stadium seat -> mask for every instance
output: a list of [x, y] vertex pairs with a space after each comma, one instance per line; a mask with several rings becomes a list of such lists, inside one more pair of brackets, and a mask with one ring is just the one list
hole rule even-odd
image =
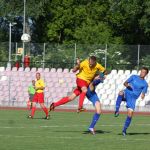
[[13, 72], [17, 71], [17, 67], [13, 67], [12, 70]]
[[17, 70], [23, 72], [25, 70], [23, 69], [25, 68], [21, 67]]
[[30, 72], [30, 68], [28, 67], [26, 67], [25, 70], [25, 72]]
[[51, 68], [50, 72], [55, 73], [56, 71], [56, 69], [55, 68]]
[[123, 75], [124, 73], [124, 71], [122, 70], [118, 70], [118, 75]]
[[112, 75], [116, 75], [117, 74], [117, 70], [112, 70], [111, 73]]
[[135, 74], [133, 75], [137, 74], [137, 70], [132, 70], [131, 73], [132, 75]]
[[130, 70], [125, 70], [125, 75], [130, 75], [131, 74]]
[[36, 68], [32, 68], [30, 72], [35, 73], [36, 73], [37, 69]]
[[39, 68], [38, 67], [37, 72], [41, 73], [45, 70], [43, 68]]
[[49, 68], [45, 68], [44, 71], [44, 73], [49, 73], [50, 69], [49, 71]]
[[63, 73], [69, 73], [69, 69], [65, 68], [63, 71]]
[[4, 72], [5, 71], [5, 67], [0, 67], [0, 72]]
[[62, 68], [58, 68], [57, 71], [57, 73], [62, 73]]

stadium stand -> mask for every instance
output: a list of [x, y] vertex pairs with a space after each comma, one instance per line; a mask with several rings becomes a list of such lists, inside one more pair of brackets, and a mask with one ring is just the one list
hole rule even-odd
[[[31, 68], [27, 68], [23, 69], [21, 66], [17, 71], [17, 67], [13, 67], [12, 69], [8, 68], [0, 67], [0, 106], [7, 106], [26, 107], [26, 103], [28, 100], [28, 87], [32, 80], [35, 79], [35, 74], [36, 72], [40, 72], [46, 84], [45, 93], [45, 101], [48, 106], [52, 101], [56, 101], [62, 97], [67, 96], [73, 89], [76, 85], [76, 75], [70, 70], [66, 68], [67, 69], [57, 68], [59, 69], [51, 68], [52, 69], [47, 68], [43, 69], [44, 68], [37, 68], [39, 69], [34, 68], [30, 69]], [[110, 107], [114, 108], [116, 97], [119, 91], [124, 89], [123, 83], [129, 76], [133, 74], [139, 73], [135, 70], [129, 71], [131, 70], [112, 70], [110, 74], [108, 75], [103, 84], [99, 84], [96, 89], [96, 91], [98, 94], [99, 98], [100, 98], [104, 108], [106, 108], [106, 109]], [[150, 92], [148, 88], [148, 93], [143, 101], [141, 101], [139, 97], [136, 103], [137, 107], [145, 107], [149, 105], [150, 105]], [[86, 107], [92, 108], [92, 106], [91, 102], [86, 99], [85, 99], [84, 103]], [[73, 108], [73, 105], [77, 106], [77, 101], [69, 103], [68, 105]], [[150, 79], [150, 76], [149, 75], [146, 79], [149, 83]], [[122, 107], [126, 104], [122, 103]]]

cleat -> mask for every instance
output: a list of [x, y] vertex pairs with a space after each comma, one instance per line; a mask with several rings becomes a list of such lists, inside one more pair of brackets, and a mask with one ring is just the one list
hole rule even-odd
[[83, 108], [78, 108], [77, 113], [79, 113], [85, 111], [86, 111], [86, 109], [82, 107]]
[[88, 129], [91, 134], [94, 135], [95, 135], [95, 131], [94, 128], [90, 128]]
[[115, 111], [114, 116], [114, 117], [118, 117], [119, 116], [119, 112], [117, 111]]
[[127, 132], [126, 134], [126, 131], [122, 131], [122, 135], [125, 136], [126, 136]]
[[48, 120], [49, 120], [49, 117], [51, 116], [47, 116], [43, 119]]
[[53, 102], [50, 106], [49, 111], [54, 111], [55, 107]]
[[31, 119], [32, 119], [34, 118], [30, 115], [26, 118]]

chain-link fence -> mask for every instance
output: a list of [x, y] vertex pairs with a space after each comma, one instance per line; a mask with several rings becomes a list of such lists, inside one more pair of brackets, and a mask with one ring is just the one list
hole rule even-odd
[[[140, 69], [138, 68], [144, 65], [149, 67], [150, 62], [150, 45], [116, 45], [112, 44], [100, 45], [75, 44], [59, 45], [61, 44], [39, 43], [25, 43], [25, 49], [24, 53], [25, 57], [26, 55], [30, 57], [30, 67], [45, 68], [72, 68], [76, 61], [76, 58], [84, 59], [91, 55], [93, 55], [97, 56], [99, 62], [103, 65], [109, 69], [123, 69], [125, 70]], [[20, 66], [23, 66], [24, 60], [22, 57], [20, 50], [22, 49], [23, 45], [22, 43], [12, 43], [11, 50], [11, 66], [14, 66], [16, 62], [19, 62]], [[6, 43], [0, 43], [0, 66], [7, 66], [9, 58], [9, 45], [6, 41]]]

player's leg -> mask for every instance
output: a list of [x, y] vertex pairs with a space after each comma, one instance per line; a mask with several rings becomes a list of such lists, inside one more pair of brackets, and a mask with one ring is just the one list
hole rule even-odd
[[99, 101], [96, 101], [95, 104], [95, 114], [93, 116], [92, 121], [89, 127], [89, 131], [93, 134], [95, 134], [94, 128], [100, 117], [101, 113], [101, 105]]
[[128, 109], [127, 114], [127, 118], [126, 118], [122, 132], [122, 133], [125, 137], [126, 134], [126, 131], [128, 128], [132, 120], [133, 112], [133, 110], [129, 108]]
[[56, 102], [52, 103], [50, 106], [49, 111], [51, 111], [55, 109], [55, 107], [65, 104], [73, 100], [80, 94], [80, 90], [77, 88], [76, 88], [73, 93], [69, 96], [65, 97], [61, 99]]
[[44, 93], [38, 93], [38, 101], [40, 105], [46, 116], [45, 119], [49, 119], [49, 113], [47, 108], [44, 103]]
[[44, 103], [40, 103], [41, 108], [42, 108], [45, 113], [46, 117], [44, 118], [48, 120], [49, 119], [49, 115], [48, 110], [45, 105]]
[[36, 107], [36, 102], [32, 102], [32, 106], [31, 113], [28, 117], [29, 118], [33, 118], [35, 113]]
[[85, 81], [81, 79], [77, 78], [77, 81], [76, 79], [77, 86], [81, 91], [79, 99], [79, 104], [78, 109], [79, 113], [81, 110], [82, 112], [83, 104], [87, 91], [88, 83]]
[[79, 97], [79, 103], [78, 110], [81, 111], [83, 110], [81, 109], [85, 110], [83, 108], [83, 104], [87, 91], [87, 87], [85, 86], [84, 85], [81, 89], [82, 92], [81, 93]]
[[116, 105], [115, 112], [114, 116], [117, 117], [119, 116], [119, 111], [121, 103], [124, 98], [124, 92], [122, 91], [120, 91], [117, 98], [116, 103], [115, 107]]
[[33, 118], [36, 110], [36, 103], [38, 102], [38, 98], [37, 93], [36, 93], [33, 98], [32, 103], [32, 105], [31, 114], [27, 117], [32, 118]]

